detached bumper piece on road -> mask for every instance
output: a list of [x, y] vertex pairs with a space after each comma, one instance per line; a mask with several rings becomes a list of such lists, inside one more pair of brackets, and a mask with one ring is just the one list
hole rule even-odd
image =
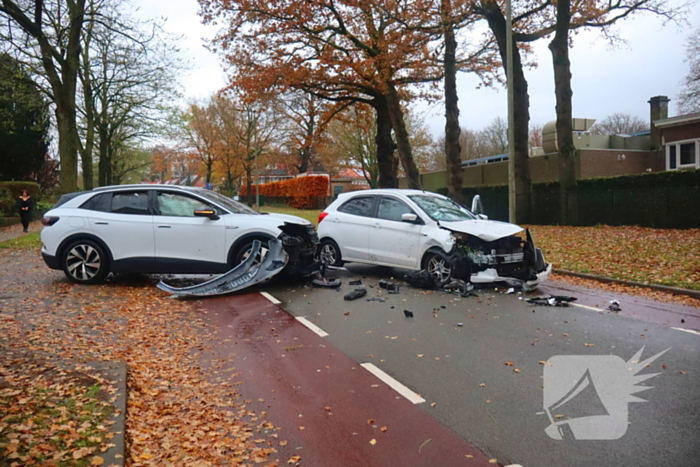
[[256, 258], [260, 256], [261, 241], [255, 240], [250, 255], [240, 264], [228, 272], [209, 281], [197, 285], [179, 288], [170, 286], [161, 281], [156, 285], [160, 289], [173, 294], [178, 298], [213, 296], [231, 293], [254, 285], [272, 277], [284, 269], [289, 259], [288, 254], [282, 249], [282, 240], [270, 240], [268, 253], [260, 263], [254, 264]]
[[255, 260], [261, 256], [262, 242], [254, 240], [251, 253], [243, 262], [228, 272], [209, 281], [197, 285], [179, 288], [170, 286], [161, 281], [156, 285], [160, 289], [173, 294], [179, 298], [223, 295], [247, 288], [271, 278], [284, 270], [288, 274], [298, 276], [308, 276], [318, 271], [321, 265], [314, 259], [319, 241], [314, 227], [289, 223], [279, 227], [282, 232], [278, 239], [269, 241], [268, 251], [260, 263], [256, 264]]

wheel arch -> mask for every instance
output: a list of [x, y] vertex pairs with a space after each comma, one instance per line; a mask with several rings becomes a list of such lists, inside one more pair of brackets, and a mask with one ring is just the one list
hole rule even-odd
[[229, 249], [227, 256], [227, 260], [228, 264], [232, 264], [235, 256], [241, 247], [250, 241], [254, 240], [267, 241], [275, 239], [274, 235], [264, 232], [250, 232], [240, 237], [235, 241], [233, 243]]
[[96, 243], [105, 251], [110, 268], [114, 260], [110, 249], [104, 241], [95, 235], [87, 233], [76, 233], [65, 238], [60, 244], [56, 251], [56, 258], [62, 259], [68, 246], [78, 240], [89, 240]]

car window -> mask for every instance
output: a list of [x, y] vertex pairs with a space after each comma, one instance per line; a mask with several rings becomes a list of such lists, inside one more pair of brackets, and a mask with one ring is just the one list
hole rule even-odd
[[438, 221], [452, 222], [475, 219], [477, 218], [465, 208], [446, 197], [426, 195], [413, 195], [408, 197], [414, 202], [433, 220]]
[[[234, 200], [214, 191], [202, 189], [196, 192], [201, 196], [221, 205], [232, 213], [236, 214], [259, 215], [260, 213], [249, 207], [241, 203]], [[220, 215], [225, 213], [219, 212]]]
[[412, 209], [402, 201], [395, 198], [383, 196], [381, 199], [378, 210], [377, 218], [388, 220], [402, 222], [402, 215], [406, 213], [414, 213]]
[[80, 208], [94, 211], [109, 212], [111, 209], [111, 205], [112, 193], [101, 193], [92, 197], [81, 205]]
[[164, 192], [158, 192], [157, 197], [159, 211], [160, 215], [167, 216], [190, 217], [194, 217], [194, 211], [199, 210], [211, 210], [218, 211], [214, 207], [204, 202], [188, 196], [179, 194]]
[[146, 215], [150, 215], [150, 212], [148, 208], [148, 191], [131, 191], [129, 192], [115, 192], [112, 194], [111, 213]]
[[338, 209], [339, 212], [360, 216], [369, 217], [372, 215], [372, 210], [374, 199], [375, 197], [368, 196], [364, 197], [360, 197], [354, 198], [341, 205]]

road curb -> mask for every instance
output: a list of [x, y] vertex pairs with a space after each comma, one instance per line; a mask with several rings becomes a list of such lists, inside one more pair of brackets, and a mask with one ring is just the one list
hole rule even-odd
[[112, 416], [108, 419], [111, 424], [107, 427], [113, 436], [109, 442], [112, 446], [108, 450], [101, 454], [104, 460], [104, 465], [124, 467], [125, 463], [125, 429], [127, 390], [127, 379], [128, 367], [125, 361], [112, 361], [110, 362], [91, 362], [90, 365], [99, 371], [105, 379], [112, 383], [115, 388], [113, 405], [115, 410]]
[[630, 286], [640, 287], [673, 294], [688, 296], [700, 300], [700, 291], [668, 286], [649, 284], [633, 281], [611, 278], [592, 274], [582, 273], [559, 269], [554, 269], [554, 273], [565, 275], [587, 279], [593, 280], [605, 283], [612, 283]]

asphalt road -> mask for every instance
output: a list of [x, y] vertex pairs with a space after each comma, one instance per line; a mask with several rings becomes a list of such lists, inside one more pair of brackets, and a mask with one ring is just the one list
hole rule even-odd
[[[401, 275], [399, 270], [349, 265], [350, 273], [336, 272], [344, 281], [341, 291], [311, 288], [302, 284], [277, 283], [265, 287], [291, 315], [305, 317], [329, 334], [325, 338], [359, 363], [372, 363], [424, 398], [422, 408], [502, 464], [517, 463], [525, 467], [570, 466], [700, 466], [700, 335], [672, 328], [699, 329], [700, 310], [607, 293], [550, 282], [539, 292], [577, 296], [579, 306], [566, 308], [534, 306], [503, 290], [481, 289], [475, 299], [403, 286], [399, 295], [389, 295], [377, 285], [379, 279]], [[550, 413], [556, 423], [588, 415], [610, 415], [606, 420], [623, 431], [606, 435], [605, 426], [577, 437], [608, 436], [626, 431], [619, 439], [595, 440], [576, 439], [569, 430], [561, 441], [550, 438], [545, 431], [551, 421], [543, 406], [543, 373], [548, 366], [561, 396], [579, 379], [581, 364], [588, 365], [592, 382], [578, 396]], [[654, 387], [635, 395], [649, 402], [624, 404], [629, 391], [630, 360], [643, 347], [642, 361], [669, 349], [638, 374], [661, 373], [638, 385]], [[360, 278], [369, 292], [366, 298], [344, 302], [343, 295], [354, 288], [347, 281]], [[625, 363], [613, 357], [576, 360], [549, 360], [554, 356], [619, 356]], [[602, 311], [613, 297], [621, 300], [621, 313]], [[574, 368], [573, 373], [558, 372], [563, 367]], [[404, 317], [404, 310], [413, 311], [414, 318]], [[386, 302], [366, 301], [374, 297], [384, 298]], [[613, 411], [609, 401], [618, 403]]]

